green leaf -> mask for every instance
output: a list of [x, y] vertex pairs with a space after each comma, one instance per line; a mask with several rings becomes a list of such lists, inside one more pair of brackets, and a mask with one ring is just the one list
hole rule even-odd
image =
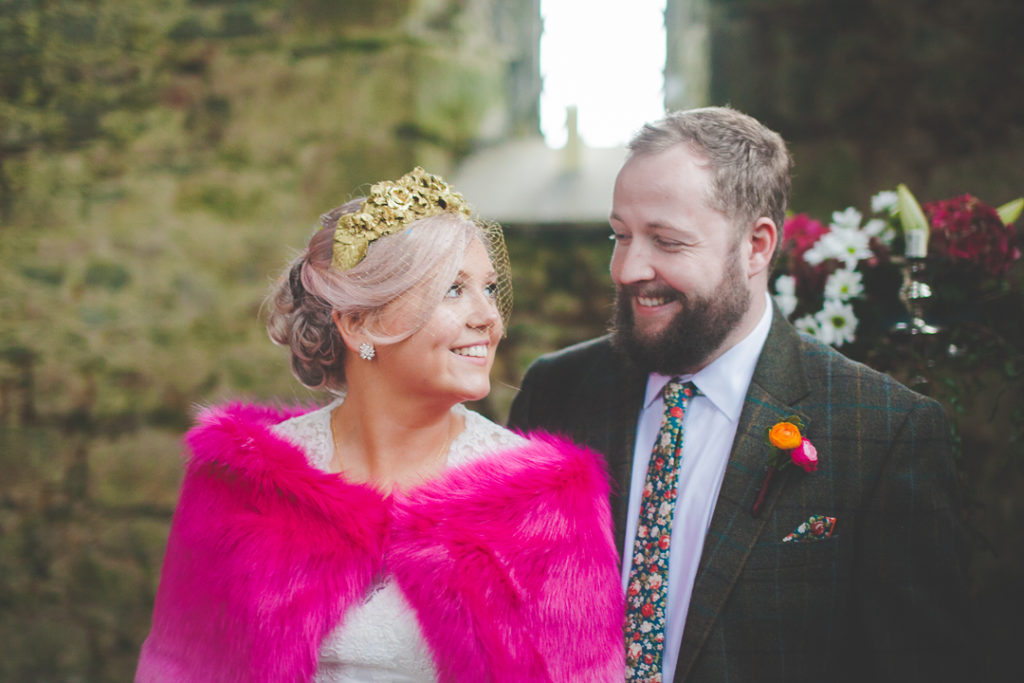
[[1004, 224], [1008, 225], [1016, 221], [1024, 208], [1024, 196], [1011, 201], [997, 208], [997, 213]]
[[772, 447], [770, 452], [766, 460], [766, 465], [771, 468], [781, 469], [790, 462], [790, 459], [788, 453]]

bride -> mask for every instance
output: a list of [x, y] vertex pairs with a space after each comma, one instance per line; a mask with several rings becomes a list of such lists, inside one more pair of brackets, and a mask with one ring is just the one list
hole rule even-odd
[[441, 179], [418, 168], [397, 180], [374, 184], [367, 198], [354, 200], [322, 216], [322, 227], [276, 285], [267, 326], [272, 340], [290, 349], [292, 372], [305, 386], [332, 391], [335, 400], [313, 411], [241, 404], [207, 408], [187, 436], [186, 474], [169, 539], [150, 633], [142, 649], [136, 681], [622, 681], [623, 671], [623, 599], [607, 501], [607, 479], [600, 456], [549, 435], [519, 435], [462, 406], [488, 395], [490, 371], [510, 307], [507, 257], [499, 228], [473, 219], [464, 199]]

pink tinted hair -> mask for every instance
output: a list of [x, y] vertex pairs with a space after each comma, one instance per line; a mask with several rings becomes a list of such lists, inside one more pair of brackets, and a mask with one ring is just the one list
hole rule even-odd
[[[443, 214], [414, 221], [408, 227], [371, 243], [363, 260], [351, 269], [341, 272], [331, 266], [333, 254], [333, 228], [339, 216], [358, 209], [363, 200], [358, 198], [321, 216], [322, 228], [313, 234], [306, 250], [291, 262], [269, 298], [271, 306], [267, 322], [268, 333], [274, 342], [290, 349], [293, 374], [305, 386], [316, 389], [341, 389], [345, 384], [343, 363], [345, 346], [333, 322], [332, 313], [360, 319], [371, 342], [375, 344], [396, 343], [414, 334], [425, 322], [457, 275], [463, 255], [473, 239], [483, 239], [479, 227], [468, 218], [454, 214]], [[410, 310], [418, 312], [407, 329], [384, 329], [382, 314], [388, 305], [400, 299], [408, 301], [413, 297]]]

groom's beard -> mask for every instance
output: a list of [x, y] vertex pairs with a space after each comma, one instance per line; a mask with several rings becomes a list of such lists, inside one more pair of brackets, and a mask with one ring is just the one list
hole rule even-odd
[[[612, 330], [612, 342], [615, 347], [629, 356], [641, 370], [670, 376], [693, 373], [701, 369], [720, 347], [731, 331], [736, 327], [750, 306], [749, 292], [737, 263], [733, 261], [718, 287], [710, 288], [711, 296], [687, 295], [667, 287], [655, 292], [637, 285], [624, 285], [617, 288], [615, 303], [615, 317]], [[641, 335], [636, 328], [633, 310], [633, 299], [641, 290], [645, 296], [674, 298], [682, 307], [664, 329], [649, 335]]]

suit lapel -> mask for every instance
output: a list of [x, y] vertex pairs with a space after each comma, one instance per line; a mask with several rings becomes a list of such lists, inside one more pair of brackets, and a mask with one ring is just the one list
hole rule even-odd
[[768, 448], [764, 442], [764, 431], [786, 416], [796, 414], [807, 420], [794, 406], [808, 391], [800, 354], [800, 337], [775, 307], [772, 325], [754, 372], [741, 415], [726, 471], [704, 546], [694, 587], [674, 680], [683, 681], [696, 660], [714, 622], [737, 580], [745, 562], [783, 490], [791, 468], [776, 474], [760, 514], [756, 519], [751, 513], [751, 508], [765, 473], [764, 466]]
[[615, 488], [611, 500], [612, 515], [615, 526], [615, 542], [621, 559], [623, 553], [625, 529], [638, 417], [644, 396], [647, 375], [638, 370], [629, 362], [625, 360], [615, 365], [618, 369], [607, 395], [607, 413], [601, 417], [604, 421], [600, 428], [608, 430], [607, 454], [610, 473]]

